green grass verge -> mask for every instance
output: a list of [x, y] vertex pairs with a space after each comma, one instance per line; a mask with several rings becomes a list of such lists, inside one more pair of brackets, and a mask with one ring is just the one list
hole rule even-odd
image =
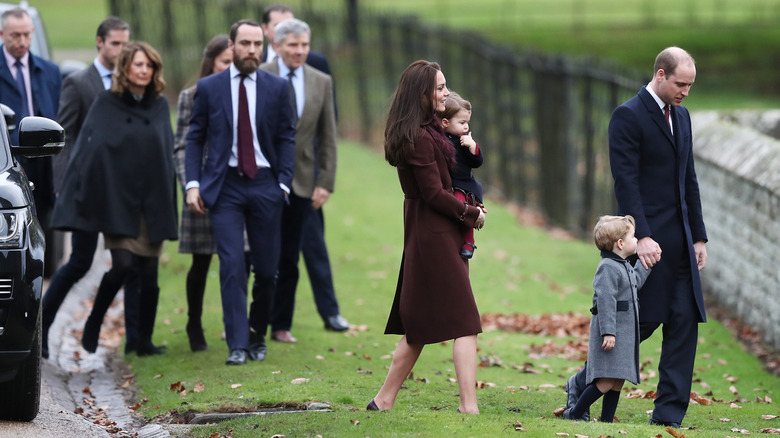
[[[235, 420], [198, 429], [192, 433], [200, 438], [233, 430], [233, 436], [440, 436], [495, 436], [515, 431], [513, 425], [519, 421], [531, 436], [551, 436], [558, 432], [616, 436], [621, 429], [633, 436], [655, 436], [664, 430], [647, 425], [651, 400], [622, 398], [616, 415], [623, 421], [614, 424], [572, 423], [552, 418], [552, 411], [564, 403], [563, 383], [582, 362], [561, 356], [539, 357], [530, 354], [529, 347], [551, 341], [560, 346], [571, 339], [492, 331], [479, 336], [479, 354], [501, 361], [500, 365], [478, 369], [477, 380], [491, 384], [477, 391], [482, 416], [457, 415], [458, 390], [451, 358], [452, 342], [427, 346], [414, 369], [414, 379], [406, 382], [393, 411], [369, 414], [364, 407], [383, 383], [397, 337], [382, 334], [393, 296], [402, 247], [402, 194], [394, 171], [377, 152], [353, 143], [341, 142], [337, 190], [326, 207], [327, 236], [342, 313], [353, 324], [365, 327], [342, 335], [325, 331], [315, 309], [305, 272], [299, 284], [293, 332], [300, 341], [293, 345], [270, 342], [267, 360], [238, 367], [223, 365], [229, 351], [219, 338], [222, 328], [216, 257], [210, 270], [204, 321], [210, 350], [196, 354], [190, 353], [184, 328], [186, 317], [184, 279], [190, 257], [175, 253], [175, 244], [168, 245], [160, 276], [161, 296], [154, 341], [168, 344], [167, 355], [147, 358], [127, 357], [140, 389], [139, 399], [149, 398], [139, 411], [150, 418], [173, 409], [206, 411], [232, 405], [249, 406], [287, 402], [302, 403], [317, 400], [333, 404], [334, 412], [275, 415]], [[481, 313], [526, 313], [532, 315], [573, 311], [584, 314], [590, 306], [592, 274], [599, 257], [590, 243], [553, 237], [542, 229], [518, 226], [515, 213], [496, 202], [488, 202], [488, 225], [476, 235], [479, 248], [471, 265], [472, 283]], [[701, 326], [694, 390], [728, 402], [738, 398], [728, 389], [732, 385], [746, 401], [733, 408], [727, 403], [691, 405], [685, 424], [699, 428], [692, 436], [727, 436], [734, 427], [757, 433], [760, 428], [778, 426], [778, 420], [761, 420], [761, 414], [778, 414], [778, 403], [756, 403], [756, 397], [778, 397], [780, 384], [716, 321]], [[642, 344], [642, 359], [652, 361], [645, 371], [654, 373], [661, 341], [656, 336]], [[651, 377], [637, 387], [645, 391], [654, 390], [657, 378]], [[185, 395], [169, 390], [178, 381], [187, 389]], [[290, 383], [297, 378], [309, 379], [305, 384]], [[202, 392], [192, 392], [198, 382], [203, 384]], [[533, 369], [539, 374], [523, 373], [519, 368]]]

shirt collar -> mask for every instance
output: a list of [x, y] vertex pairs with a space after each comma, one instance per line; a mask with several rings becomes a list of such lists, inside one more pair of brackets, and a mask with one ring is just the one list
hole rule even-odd
[[660, 99], [654, 91], [652, 87], [651, 86], [652, 82], [645, 86], [647, 90], [659, 106], [659, 108], [663, 109], [667, 104]]
[[[3, 46], [3, 53], [6, 60], [7, 65], [11, 66], [16, 63], [17, 59], [8, 52], [4, 43]], [[24, 67], [29, 67], [29, 51], [19, 59]]]
[[[287, 78], [290, 71], [291, 71], [283, 61], [281, 58], [277, 58], [277, 63], [279, 70], [279, 77]], [[303, 65], [293, 70], [293, 75], [296, 79], [302, 77]]]
[[93, 64], [97, 70], [102, 79], [102, 77], [110, 76], [113, 72], [107, 68], [101, 63], [99, 61], [97, 57], [93, 60]]
[[617, 261], [624, 262], [628, 260], [621, 257], [612, 251], [607, 251], [601, 250], [601, 258], [606, 258], [611, 259]]
[[[241, 75], [241, 73], [233, 63], [232, 62], [229, 68], [230, 74], [231, 79], [235, 78]], [[245, 76], [253, 81], [256, 81], [257, 71], [255, 71]]]

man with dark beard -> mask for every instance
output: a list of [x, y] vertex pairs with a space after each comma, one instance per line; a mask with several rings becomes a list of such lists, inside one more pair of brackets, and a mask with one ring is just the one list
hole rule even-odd
[[[240, 20], [231, 26], [229, 46], [233, 51], [233, 64], [225, 71], [198, 80], [186, 147], [187, 205], [191, 211], [203, 214], [209, 211], [220, 262], [220, 280], [226, 339], [230, 352], [226, 365], [244, 365], [248, 359], [262, 361], [266, 353], [265, 335], [280, 253], [280, 231], [282, 210], [289, 194], [294, 172], [295, 138], [295, 116], [292, 109], [290, 91], [286, 80], [258, 69], [262, 57], [263, 35], [260, 25], [253, 20]], [[247, 279], [244, 254], [244, 227], [248, 234], [252, 266], [255, 274], [250, 311], [247, 319]], [[208, 154], [203, 148], [208, 143]]]

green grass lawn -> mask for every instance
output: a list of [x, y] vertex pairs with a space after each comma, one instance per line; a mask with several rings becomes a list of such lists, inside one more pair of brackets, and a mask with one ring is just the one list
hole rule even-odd
[[[337, 188], [326, 208], [327, 235], [342, 313], [355, 327], [344, 335], [325, 331], [315, 309], [307, 278], [303, 274], [299, 287], [293, 332], [300, 341], [295, 345], [270, 342], [267, 360], [238, 367], [224, 366], [228, 351], [220, 336], [222, 330], [217, 261], [211, 265], [204, 322], [210, 350], [195, 354], [189, 351], [184, 326], [186, 322], [184, 279], [190, 257], [175, 253], [175, 243], [168, 246], [160, 275], [161, 297], [154, 342], [168, 344], [167, 355], [147, 358], [127, 357], [141, 392], [137, 399], [148, 399], [138, 411], [151, 418], [172, 410], [201, 412], [287, 403], [328, 402], [334, 412], [275, 415], [235, 420], [193, 431], [200, 438], [233, 432], [235, 436], [445, 436], [495, 436], [512, 432], [519, 421], [531, 436], [551, 436], [558, 432], [589, 435], [616, 435], [623, 429], [631, 436], [654, 436], [664, 429], [647, 425], [652, 400], [621, 398], [616, 424], [574, 423], [552, 418], [552, 411], [564, 403], [563, 382], [582, 362], [558, 352], [546, 356], [535, 353], [547, 341], [560, 348], [573, 338], [490, 331], [479, 336], [479, 355], [493, 365], [478, 369], [477, 379], [485, 386], [477, 391], [482, 416], [457, 415], [458, 390], [451, 358], [452, 342], [427, 346], [391, 412], [370, 413], [363, 410], [385, 378], [397, 337], [382, 334], [393, 297], [402, 247], [402, 194], [394, 171], [376, 151], [342, 141]], [[487, 226], [475, 236], [479, 247], [471, 264], [472, 283], [481, 313], [524, 313], [532, 315], [571, 312], [585, 314], [590, 306], [592, 274], [599, 257], [592, 244], [553, 236], [542, 229], [519, 226], [512, 209], [490, 200]], [[693, 391], [725, 402], [691, 406], [685, 424], [698, 428], [688, 436], [727, 436], [735, 426], [756, 433], [763, 427], [779, 427], [780, 420], [761, 420], [761, 415], [778, 414], [778, 403], [757, 403], [756, 397], [778, 398], [780, 385], [717, 321], [702, 325]], [[643, 369], [649, 378], [635, 388], [646, 392], [655, 389], [659, 342], [656, 336], [642, 345], [642, 360], [651, 362]], [[179, 381], [186, 387], [185, 395], [169, 389]], [[732, 385], [742, 399], [735, 408], [726, 403], [739, 398], [729, 389]], [[192, 391], [200, 382], [203, 391]], [[297, 379], [309, 379], [303, 383], [292, 383]]]

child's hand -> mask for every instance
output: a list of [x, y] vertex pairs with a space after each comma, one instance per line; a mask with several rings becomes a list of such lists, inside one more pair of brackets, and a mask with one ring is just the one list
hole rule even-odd
[[475, 141], [473, 139], [471, 135], [471, 131], [469, 133], [461, 136], [460, 138], [461, 146], [463, 147], [467, 147], [472, 155], [476, 154], [477, 145]]
[[602, 348], [606, 351], [608, 351], [615, 347], [615, 336], [611, 335], [604, 335], [603, 338]]

